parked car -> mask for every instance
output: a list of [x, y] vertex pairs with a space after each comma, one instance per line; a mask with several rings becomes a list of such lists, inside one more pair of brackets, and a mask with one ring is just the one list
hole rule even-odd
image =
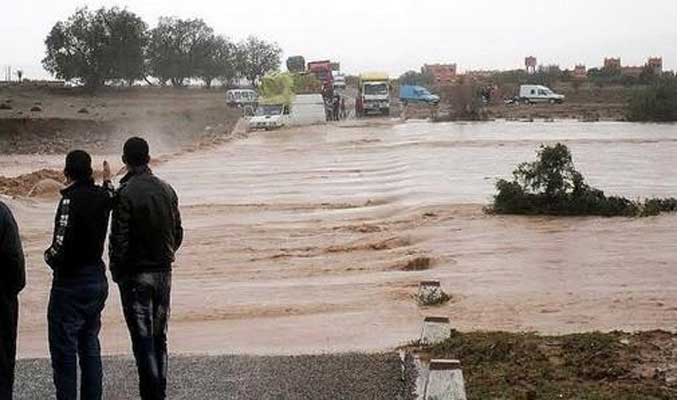
[[405, 104], [412, 103], [417, 103], [438, 104], [440, 100], [439, 96], [432, 94], [425, 88], [421, 86], [413, 85], [400, 85], [400, 93], [399, 97], [401, 102]]
[[564, 95], [555, 93], [548, 87], [540, 85], [520, 85], [519, 101], [528, 104], [543, 102], [547, 102], [552, 104], [557, 103], [562, 103], [566, 99]]

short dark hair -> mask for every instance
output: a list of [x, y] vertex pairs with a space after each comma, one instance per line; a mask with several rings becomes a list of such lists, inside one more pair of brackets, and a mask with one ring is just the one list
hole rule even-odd
[[130, 166], [143, 166], [148, 164], [150, 160], [149, 153], [149, 145], [143, 138], [137, 137], [130, 137], [125, 143], [123, 147], [123, 161]]
[[91, 156], [86, 151], [80, 150], [73, 150], [67, 154], [65, 163], [64, 174], [66, 177], [74, 181], [84, 181], [92, 179], [93, 171], [91, 165]]

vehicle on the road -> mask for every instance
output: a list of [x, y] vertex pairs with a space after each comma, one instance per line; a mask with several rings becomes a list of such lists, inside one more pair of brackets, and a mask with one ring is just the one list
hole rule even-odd
[[288, 124], [290, 119], [290, 107], [285, 104], [262, 104], [257, 107], [253, 116], [248, 119], [248, 130], [259, 129], [263, 129], [267, 130], [280, 128]]
[[413, 85], [400, 85], [400, 94], [399, 96], [400, 100], [403, 104], [414, 103], [423, 103], [435, 105], [439, 103], [440, 97], [431, 93], [425, 88], [421, 86]]
[[389, 115], [390, 110], [389, 77], [387, 73], [378, 72], [374, 73], [364, 73], [359, 76], [358, 85], [358, 92], [355, 104], [356, 116], [364, 116], [370, 113], [376, 113], [384, 115]]
[[333, 83], [334, 89], [339, 89], [343, 90], [346, 89], [346, 83], [345, 76], [344, 74], [337, 71], [333, 71]]
[[251, 89], [232, 89], [227, 91], [225, 96], [227, 105], [234, 107], [238, 107], [242, 108], [249, 107], [256, 108], [258, 100], [258, 95], [256, 91]]
[[528, 85], [521, 85], [519, 93], [519, 101], [528, 104], [543, 102], [554, 104], [555, 103], [562, 103], [566, 99], [564, 95], [555, 93], [548, 87], [541, 85]]
[[332, 72], [332, 64], [328, 59], [323, 61], [316, 61], [308, 62], [307, 67], [307, 71], [315, 74], [318, 79], [322, 83], [323, 89], [326, 92], [330, 91], [332, 94], [334, 80]]
[[294, 97], [291, 106], [289, 124], [292, 125], [309, 125], [322, 123], [326, 123], [326, 115], [324, 99], [321, 94], [299, 94]]
[[277, 103], [271, 104], [262, 104], [257, 107], [254, 115], [248, 119], [248, 130], [263, 129], [268, 130], [280, 128], [286, 126], [319, 124], [326, 122], [326, 113], [324, 100], [321, 94], [302, 94], [295, 95], [290, 104]]

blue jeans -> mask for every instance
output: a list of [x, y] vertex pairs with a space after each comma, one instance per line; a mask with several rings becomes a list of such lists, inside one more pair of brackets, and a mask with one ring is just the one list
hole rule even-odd
[[124, 278], [119, 282], [119, 286], [124, 314], [132, 342], [132, 346], [138, 370], [140, 395], [142, 400], [166, 400], [168, 354], [167, 349], [167, 327], [170, 309], [171, 272], [164, 272], [146, 272], [134, 274]]
[[101, 315], [108, 293], [108, 284], [103, 272], [81, 277], [53, 281], [48, 308], [48, 327], [49, 345], [53, 370], [53, 376], [58, 400], [77, 400], [77, 360], [79, 360], [81, 372], [81, 399], [102, 399], [102, 365], [100, 352], [99, 333], [101, 326]]

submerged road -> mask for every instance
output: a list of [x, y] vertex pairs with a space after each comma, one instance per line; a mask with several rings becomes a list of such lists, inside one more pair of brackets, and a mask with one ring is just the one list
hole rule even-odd
[[[298, 354], [387, 350], [416, 338], [424, 315], [450, 316], [454, 327], [461, 330], [500, 330], [557, 333], [597, 330], [676, 329], [676, 214], [645, 218], [576, 218], [489, 216], [481, 211], [493, 193], [495, 178], [508, 177], [516, 164], [532, 160], [541, 143], [565, 142], [572, 150], [575, 164], [593, 186], [628, 197], [676, 195], [676, 125], [656, 124], [555, 122], [551, 123], [495, 122], [458, 124], [371, 120], [259, 133], [210, 149], [183, 154], [154, 169], [178, 189], [186, 230], [186, 241], [179, 253], [174, 273], [170, 346], [175, 353]], [[29, 263], [29, 286], [22, 294], [19, 351], [21, 357], [47, 356], [45, 313], [51, 277], [42, 260], [42, 252], [49, 243], [55, 201], [12, 201], [21, 226]], [[105, 354], [129, 354], [130, 348], [114, 284], [103, 317], [102, 343]], [[439, 279], [453, 300], [437, 309], [418, 308], [413, 297], [420, 279]], [[411, 269], [418, 258], [423, 269]]]

